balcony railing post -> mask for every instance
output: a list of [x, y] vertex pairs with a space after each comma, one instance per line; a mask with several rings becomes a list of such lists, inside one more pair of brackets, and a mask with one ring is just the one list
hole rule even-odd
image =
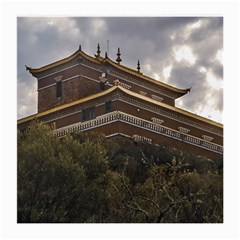
[[130, 123], [139, 127], [139, 126], [148, 130], [156, 132], [175, 139], [199, 146], [222, 154], [223, 152], [223, 147], [220, 146], [206, 140], [197, 138], [193, 136], [190, 136], [186, 133], [180, 132], [176, 130], [168, 128], [156, 122], [151, 122], [134, 116], [129, 114], [118, 111], [114, 111], [98, 117], [95, 119], [90, 120], [86, 122], [82, 122], [65, 127], [61, 129], [57, 129], [52, 132], [58, 137], [64, 137], [68, 132], [81, 131], [86, 130], [90, 128], [97, 127], [103, 124], [110, 123], [117, 120], [125, 122]]

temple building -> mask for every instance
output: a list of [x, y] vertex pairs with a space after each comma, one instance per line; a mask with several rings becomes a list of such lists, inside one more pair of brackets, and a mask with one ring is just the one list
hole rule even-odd
[[175, 100], [188, 93], [191, 89], [180, 89], [166, 84], [144, 75], [141, 71], [140, 63], [138, 60], [136, 70], [132, 69], [121, 64], [121, 56], [120, 49], [118, 49], [116, 61], [111, 60], [105, 52], [105, 57], [101, 56], [100, 47], [98, 43], [97, 52], [93, 57], [83, 52], [80, 45], [78, 50], [70, 56], [45, 66], [38, 68], [31, 68], [26, 66], [26, 68], [33, 76], [37, 78], [38, 86], [38, 113], [18, 120], [18, 129], [24, 130], [32, 120], [37, 119], [44, 123], [51, 124], [55, 126], [54, 134], [60, 138], [71, 132], [85, 132], [92, 131], [102, 133], [107, 137], [122, 136], [133, 139], [136, 141], [144, 141], [150, 144], [158, 144], [165, 143], [173, 147], [211, 158], [219, 158], [223, 153], [223, 125], [176, 107], [175, 106]]

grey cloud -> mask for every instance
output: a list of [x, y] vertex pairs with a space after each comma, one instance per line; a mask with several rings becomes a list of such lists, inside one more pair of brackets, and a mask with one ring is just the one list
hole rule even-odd
[[218, 37], [219, 33], [222, 33], [223, 29], [223, 18], [221, 17], [212, 17], [208, 18], [202, 18], [198, 20], [201, 20], [201, 27], [194, 30], [192, 32], [189, 40], [193, 42], [205, 41], [208, 40], [209, 37]]
[[223, 68], [222, 64], [219, 63], [215, 61], [211, 66], [211, 68], [214, 74], [219, 80], [220, 82], [223, 78]]
[[[137, 60], [139, 59], [144, 70], [144, 74], [149, 75], [156, 73], [161, 76], [163, 68], [170, 65], [174, 66], [168, 83], [182, 88], [193, 87], [190, 95], [183, 98], [186, 107], [194, 107], [190, 110], [195, 111], [196, 106], [193, 102], [198, 100], [198, 104], [205, 104], [205, 101], [201, 102], [208, 90], [207, 89], [204, 74], [198, 71], [200, 66], [205, 66], [206, 69], [210, 69], [221, 82], [222, 80], [222, 67], [220, 63], [216, 62], [215, 57], [218, 50], [222, 48], [222, 35], [223, 27], [222, 18], [172, 17], [105, 17], [101, 18], [83, 17], [60, 18], [55, 24], [49, 24], [50, 18], [18, 18], [18, 83], [18, 102], [19, 108], [28, 101], [24, 95], [24, 91], [19, 87], [24, 85], [34, 90], [33, 82], [37, 81], [25, 71], [24, 64], [28, 65], [32, 67], [39, 67], [60, 59], [69, 55], [78, 49], [78, 45], [82, 43], [82, 49], [88, 54], [93, 55], [96, 51], [97, 42], [101, 44], [102, 56], [107, 49], [107, 40], [110, 40], [110, 58], [116, 59], [117, 48], [120, 46], [123, 60], [122, 64], [136, 69]], [[175, 46], [180, 46], [185, 45], [190, 46], [197, 60], [194, 66], [188, 67], [183, 62], [179, 63], [175, 61], [173, 50]], [[185, 30], [187, 25], [197, 22], [199, 19], [203, 22], [202, 26], [193, 30], [189, 37], [186, 40]], [[221, 94], [216, 93], [215, 98], [220, 102]], [[150, 71], [143, 67], [148, 63], [152, 70]], [[29, 107], [36, 112], [36, 108], [29, 103]], [[221, 104], [217, 104], [217, 108], [221, 109]], [[101, 21], [105, 24], [96, 24]], [[20, 113], [18, 117], [24, 117]], [[175, 38], [171, 38], [174, 34]]]
[[208, 90], [209, 87], [205, 79], [206, 75], [202, 73], [201, 73], [193, 66], [186, 66], [186, 64], [182, 63], [175, 63], [174, 67], [172, 70], [171, 75], [168, 83], [176, 86], [180, 88], [190, 88], [191, 86], [191, 91], [184, 98], [184, 107], [188, 109], [195, 109], [197, 108], [199, 104], [206, 104], [207, 99], [206, 98], [206, 93], [209, 89]]
[[223, 89], [219, 89], [219, 90], [214, 92], [212, 97], [214, 98], [212, 99], [215, 99], [214, 109], [217, 110], [218, 110], [222, 111], [223, 109]]
[[202, 25], [201, 27], [193, 30], [187, 42], [188, 45], [192, 48], [193, 52], [197, 57], [197, 64], [206, 68], [212, 68], [212, 65], [215, 65], [214, 68], [217, 68], [213, 71], [219, 76], [223, 75], [222, 74], [221, 66], [219, 64], [217, 67], [216, 58], [215, 60], [216, 56], [218, 50], [222, 49], [223, 45], [223, 18], [219, 17], [220, 18], [205, 18], [201, 19]]
[[183, 63], [176, 63], [171, 73], [171, 76], [169, 80], [169, 83], [176, 86], [180, 88], [185, 88], [192, 87], [191, 91], [182, 97], [183, 103], [182, 107], [195, 113], [197, 109], [202, 109], [208, 104], [209, 98], [214, 99], [213, 109], [219, 111], [223, 111], [223, 89], [217, 90], [210, 87], [206, 79], [206, 74], [198, 71], [198, 69], [193, 66], [187, 66]]

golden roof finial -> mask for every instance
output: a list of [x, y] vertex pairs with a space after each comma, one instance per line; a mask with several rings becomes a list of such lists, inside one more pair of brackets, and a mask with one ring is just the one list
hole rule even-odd
[[137, 68], [137, 69], [140, 74], [140, 69], [141, 69], [140, 65], [140, 61], [138, 59]]
[[119, 86], [120, 83], [118, 79], [114, 80], [114, 82], [115, 86]]
[[25, 65], [26, 71], [30, 71], [31, 69], [32, 68]]
[[97, 58], [98, 58], [102, 57], [100, 55], [101, 51], [100, 50], [100, 46], [98, 42], [97, 49], [97, 54], [95, 54], [93, 55]]
[[118, 50], [117, 56], [118, 56], [116, 60], [118, 63], [119, 65], [122, 60], [120, 57], [121, 56], [120, 49], [119, 47]]
[[97, 49], [97, 57], [100, 57], [101, 50], [100, 52], [100, 46], [98, 42]]

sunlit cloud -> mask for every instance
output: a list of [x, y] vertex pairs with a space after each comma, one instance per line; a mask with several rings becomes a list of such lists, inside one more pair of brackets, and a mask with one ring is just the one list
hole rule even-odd
[[31, 85], [29, 85], [25, 84], [23, 81], [18, 83], [18, 89], [19, 87], [18, 96], [18, 115], [21, 116], [25, 116], [33, 114], [32, 110], [33, 109], [28, 106], [34, 106], [36, 109], [37, 105], [37, 89], [36, 91], [37, 86], [36, 82]]
[[210, 71], [206, 73], [208, 74], [206, 75], [208, 84], [213, 88], [213, 89], [218, 90], [222, 88], [223, 88], [223, 84], [222, 81], [221, 81], [215, 77], [215, 75]]
[[93, 30], [93, 34], [96, 36], [100, 34], [101, 34], [107, 30], [107, 27], [105, 21], [101, 19], [96, 19], [92, 21]]
[[171, 40], [174, 40], [175, 38], [175, 34], [171, 34], [170, 37]]
[[186, 46], [183, 46], [179, 48], [178, 48], [174, 51], [175, 57], [175, 59], [179, 62], [183, 60], [184, 60], [191, 64], [191, 65], [195, 64], [197, 58], [193, 55], [192, 50], [190, 47], [185, 45]]
[[157, 80], [160, 80], [160, 78], [159, 74], [155, 73], [153, 73], [153, 78]]
[[165, 79], [168, 79], [170, 76], [172, 68], [171, 64], [170, 66], [164, 68], [163, 71], [163, 75]]
[[143, 67], [145, 71], [149, 72], [152, 71], [152, 68], [150, 64], [145, 64]]
[[178, 99], [175, 101], [176, 107], [182, 108], [184, 104], [182, 99]]
[[204, 73], [208, 72], [207, 71], [207, 69], [206, 68], [201, 66], [199, 69], [199, 72]]
[[202, 25], [202, 21], [200, 20], [196, 21], [198, 22], [191, 23], [189, 24], [185, 27], [183, 36], [186, 41], [191, 35], [194, 30], [200, 28]]
[[200, 21], [199, 19], [198, 21], [194, 23], [189, 25], [189, 28], [192, 29], [196, 29], [201, 27], [202, 23], [201, 19]]
[[218, 50], [216, 56], [216, 60], [218, 60], [222, 65], [223, 63], [223, 53], [222, 49], [220, 50]]
[[222, 122], [222, 111], [214, 109], [215, 108], [211, 105], [206, 105], [201, 108], [203, 109], [198, 110], [198, 115], [200, 115], [211, 120], [217, 121], [218, 122]]

